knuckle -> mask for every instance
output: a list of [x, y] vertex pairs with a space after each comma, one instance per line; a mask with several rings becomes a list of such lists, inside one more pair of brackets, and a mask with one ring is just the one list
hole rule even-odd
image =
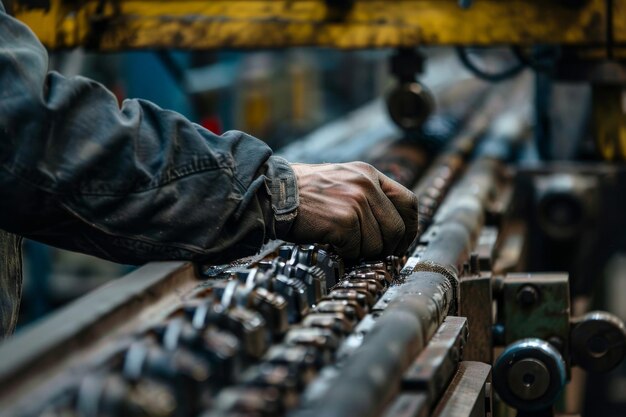
[[359, 161], [358, 162], [354, 162], [355, 167], [367, 174], [370, 175], [375, 172], [376, 172], [376, 169], [370, 164], [365, 162]]
[[361, 161], [356, 161], [351, 163], [358, 168], [365, 169], [369, 169], [367, 168], [372, 166], [371, 165], [365, 162]]

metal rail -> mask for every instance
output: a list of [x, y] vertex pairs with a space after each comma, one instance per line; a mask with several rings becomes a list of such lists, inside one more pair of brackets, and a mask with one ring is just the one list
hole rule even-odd
[[[489, 113], [483, 113], [469, 125], [466, 135], [462, 135], [440, 159], [444, 163], [433, 166], [431, 173], [417, 187], [425, 193], [436, 184], [438, 193], [434, 206], [433, 223], [419, 239], [419, 244], [403, 269], [403, 282], [389, 290], [373, 308], [373, 316], [379, 316], [372, 327], [364, 337], [361, 346], [337, 365], [337, 370], [325, 381], [306, 392], [299, 408], [291, 414], [296, 417], [323, 416], [334, 417], [378, 416], [400, 389], [403, 373], [418, 354], [422, 351], [446, 317], [456, 311], [458, 280], [483, 225], [488, 201], [493, 195], [499, 180], [502, 158], [507, 156], [516, 139], [526, 133], [520, 128], [510, 137], [491, 137], [503, 141], [499, 153], [485, 152], [474, 162], [456, 185], [452, 185], [480, 140], [499, 111], [499, 97], [488, 104]], [[440, 200], [444, 203], [436, 210]]]
[[[303, 46], [321, 46], [343, 48], [412, 47], [419, 45], [567, 44], [601, 46], [606, 44], [621, 45], [625, 40], [623, 2], [587, 1], [578, 7], [565, 6], [563, 1], [476, 1], [468, 8], [459, 7], [458, 0], [406, 0], [400, 1], [366, 0], [341, 1], [313, 0], [258, 0], [246, 1], [216, 0], [208, 1], [180, 0], [174, 1], [134, 0], [103, 1], [99, 0], [74, 1], [64, 0], [35, 1], [31, 0], [15, 0], [14, 14], [31, 27], [48, 48], [68, 48], [83, 45], [102, 50], [117, 50], [131, 48], [269, 48]], [[607, 38], [607, 28], [613, 25], [612, 43]], [[607, 9], [607, 4], [613, 4], [613, 21]]]

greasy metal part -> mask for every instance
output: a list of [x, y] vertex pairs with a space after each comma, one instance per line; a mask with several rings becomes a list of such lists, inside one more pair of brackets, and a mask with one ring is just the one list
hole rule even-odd
[[[468, 77], [454, 57], [426, 51], [429, 64], [421, 78], [423, 82], [431, 87], [437, 101], [437, 112], [424, 124], [421, 134], [415, 138], [406, 138], [399, 129], [387, 115], [383, 98], [378, 98], [331, 122], [323, 125], [306, 135], [277, 150], [277, 154], [288, 160], [306, 163], [334, 163], [358, 160], [362, 160], [371, 164], [408, 188], [412, 188], [434, 159], [419, 148], [425, 140], [437, 150], [443, 148], [454, 136], [491, 91], [491, 86], [478, 80]], [[437, 71], [436, 67], [446, 67], [448, 72]]]
[[[130, 383], [118, 375], [112, 374], [90, 376], [83, 381], [78, 392], [76, 402], [76, 413], [81, 416], [88, 417], [97, 417], [103, 415], [132, 415], [141, 410], [145, 415], [153, 417], [166, 417], [180, 415], [180, 408], [172, 388], [154, 380], [146, 379], [137, 384]], [[69, 405], [65, 411], [57, 415], [59, 416], [67, 415], [72, 416]]]
[[126, 380], [139, 385], [143, 379], [154, 379], [171, 388], [179, 408], [178, 412], [184, 415], [196, 414], [206, 407], [204, 394], [208, 389], [209, 378], [211, 377], [211, 367], [209, 363], [186, 349], [179, 349], [175, 351], [166, 351], [152, 341], [148, 340], [133, 343], [126, 353], [122, 370], [122, 374]]
[[[419, 206], [418, 235], [422, 235], [434, 221], [435, 213], [440, 211], [439, 207], [453, 184], [467, 167], [467, 161], [476, 149], [483, 138], [490, 130], [492, 123], [497, 127], [498, 117], [502, 118], [502, 108], [505, 95], [511, 94], [510, 89], [519, 90], [521, 84], [513, 84], [496, 90], [486, 99], [480, 110], [473, 114], [445, 152], [436, 160], [414, 189], [414, 193], [418, 196]], [[505, 149], [511, 148], [513, 142], [523, 136], [523, 122], [517, 129], [513, 128], [513, 133], [507, 131], [505, 135], [498, 133], [497, 137]], [[488, 189], [492, 190], [493, 184], [488, 184]], [[454, 201], [447, 197], [447, 202]], [[507, 124], [505, 120], [499, 124]]]
[[[87, 353], [76, 356], [78, 367], [69, 374], [59, 367], [55, 372], [63, 377], [61, 381], [37, 379], [35, 394], [44, 401], [12, 404], [20, 410], [33, 410], [29, 415], [39, 415], [44, 404], [52, 412], [73, 407], [65, 399], [72, 385], [79, 387], [83, 377], [97, 370], [120, 372], [132, 384], [115, 386], [131, 395], [136, 385], [140, 390], [147, 380], [159, 382], [169, 389], [175, 400], [175, 416], [194, 415], [212, 403], [217, 413], [239, 412], [243, 410], [265, 413], [274, 409], [281, 413], [295, 405], [302, 390], [323, 366], [333, 362], [337, 348], [393, 280], [399, 268], [398, 259], [392, 257], [384, 261], [358, 264], [350, 275], [344, 273], [342, 261], [319, 246], [288, 247], [270, 244], [260, 256], [236, 262], [232, 265], [201, 270], [210, 280], [198, 282], [193, 269], [179, 271], [172, 287], [169, 275], [156, 275], [144, 289], [157, 301], [133, 320], [120, 317], [115, 330], [117, 336], [103, 341]], [[252, 393], [272, 394], [275, 387], [281, 395], [281, 402], [253, 402]], [[341, 278], [342, 285], [335, 286], [330, 294], [319, 284]], [[289, 299], [296, 323], [300, 326], [287, 326], [287, 312]], [[163, 300], [158, 300], [155, 281], [167, 291]], [[232, 384], [244, 385], [239, 388], [215, 396], [217, 392]], [[234, 401], [229, 392], [240, 392], [242, 401]], [[318, 294], [313, 298], [308, 297], [306, 292], [310, 287]], [[135, 400], [129, 397], [128, 407], [135, 407]], [[277, 255], [288, 256], [289, 260], [282, 259]], [[136, 413], [128, 410], [124, 415]]]
[[367, 293], [356, 290], [348, 289], [337, 289], [332, 291], [328, 294], [327, 299], [332, 300], [346, 300], [355, 302], [362, 308], [364, 312], [367, 312], [373, 303], [373, 298]]
[[316, 306], [315, 312], [324, 313], [339, 313], [344, 314], [347, 318], [353, 322], [356, 322], [362, 319], [365, 314], [362, 309], [357, 303], [346, 300], [324, 300]]
[[387, 95], [386, 100], [388, 113], [393, 121], [403, 130], [416, 132], [425, 122], [434, 110], [435, 106], [433, 95], [425, 85], [415, 79], [423, 71], [425, 56], [419, 51], [414, 48], [400, 48], [390, 57], [390, 72], [397, 78], [398, 84]]
[[306, 316], [302, 323], [303, 326], [308, 327], [318, 327], [328, 329], [339, 336], [345, 336], [353, 330], [354, 326], [343, 314], [339, 313], [334, 314], [314, 313]]
[[455, 293], [453, 297], [455, 301], [459, 274], [463, 273], [463, 264], [469, 259], [470, 251], [477, 239], [481, 228], [484, 223], [484, 214], [488, 200], [496, 190], [501, 163], [494, 159], [487, 158], [478, 160], [472, 164], [462, 179], [453, 188], [433, 219], [433, 224], [422, 237], [414, 255], [415, 261], [408, 260], [407, 264], [411, 266], [413, 271], [432, 271], [449, 280], [451, 287]]
[[313, 346], [324, 353], [329, 363], [332, 359], [332, 355], [339, 345], [339, 338], [329, 329], [317, 327], [312, 327], [310, 328], [293, 328], [285, 335], [284, 343], [288, 346], [298, 345]]
[[239, 386], [223, 389], [213, 403], [212, 410], [204, 414], [203, 417], [223, 416], [229, 413], [237, 415], [258, 415], [265, 416], [280, 415], [284, 413], [284, 404], [281, 398], [281, 394], [279, 389], [275, 387], [254, 387]]
[[294, 247], [291, 257], [292, 262], [296, 262], [302, 264], [310, 266], [315, 266], [321, 269], [326, 274], [326, 285], [328, 289], [334, 286], [344, 274], [343, 263], [334, 255], [324, 248], [316, 245], [300, 245]]
[[475, 255], [477, 264], [473, 271], [469, 271], [473, 274], [479, 274], [481, 271], [492, 272], [492, 262], [494, 257], [496, 244], [499, 235], [497, 227], [492, 226], [485, 226], [481, 231], [476, 247], [473, 255]]
[[498, 321], [504, 325], [504, 343], [508, 345], [518, 340], [530, 337], [548, 340], [552, 338], [560, 340], [560, 344], [558, 348], [564, 357], [568, 373], [570, 364], [569, 356], [570, 342], [569, 334], [570, 328], [569, 322], [570, 310], [569, 283], [567, 274], [549, 274], [509, 274], [505, 277], [498, 307], [499, 314]]
[[[401, 373], [424, 344], [420, 323], [415, 312], [406, 308], [389, 310], [377, 321], [376, 325], [367, 335], [368, 343], [362, 345], [346, 358], [339, 373], [327, 387], [323, 394], [312, 397], [305, 394], [299, 408], [291, 414], [297, 416], [317, 416], [321, 415], [329, 417], [372, 416], [380, 412], [382, 407], [398, 389]], [[374, 365], [378, 371], [372, 374], [371, 370]]]
[[[265, 288], [261, 287], [254, 288], [249, 286], [240, 285], [238, 281], [234, 280], [228, 281], [221, 281], [215, 284], [212, 288], [213, 296], [220, 297], [222, 306], [227, 309], [238, 306], [249, 310], [253, 310], [259, 313], [263, 318], [274, 339], [278, 338], [284, 334], [288, 327], [288, 302], [281, 295], [269, 291]], [[256, 270], [252, 270], [246, 275], [256, 274]], [[195, 320], [202, 320], [199, 317]]]
[[486, 411], [491, 409], [490, 403], [491, 399], [487, 391], [487, 385], [491, 372], [491, 366], [478, 362], [465, 361], [460, 363], [459, 368], [439, 404], [432, 414], [433, 417], [481, 417], [486, 415]]
[[549, 387], [550, 379], [550, 374], [548, 368], [539, 360], [532, 358], [527, 358], [519, 361], [514, 364], [509, 371], [507, 379], [507, 383], [514, 394], [522, 400], [534, 400], [545, 394]]
[[278, 345], [271, 348], [264, 357], [263, 360], [268, 363], [273, 363], [293, 366], [294, 367], [300, 369], [303, 374], [314, 374], [324, 365], [319, 351], [312, 347], [299, 345], [290, 346], [282, 345]]
[[[367, 342], [360, 345], [341, 363], [341, 371], [330, 378], [325, 389], [317, 387], [313, 393], [305, 394], [302, 404], [294, 414], [298, 416], [316, 415], [335, 416], [372, 416], [381, 411], [381, 406], [387, 402], [400, 386], [399, 375], [408, 364], [406, 359], [416, 355], [422, 347], [433, 335], [447, 314], [455, 308], [458, 277], [483, 224], [486, 205], [496, 185], [501, 163], [495, 159], [482, 159], [473, 164], [461, 181], [453, 188], [434, 218], [434, 231], [427, 232], [420, 240], [420, 244], [402, 271], [404, 278], [401, 284], [390, 289], [374, 307], [373, 311], [382, 313], [367, 334]], [[446, 190], [463, 167], [463, 160], [474, 147], [474, 143], [484, 130], [489, 119], [485, 117], [472, 122], [465, 136], [455, 142], [453, 150], [443, 158], [443, 164], [434, 167], [419, 188], [428, 199], [442, 200]], [[368, 370], [374, 363], [381, 373], [388, 376], [383, 380], [375, 378]], [[391, 343], [395, 354], [388, 353]], [[396, 352], [404, 352], [400, 357]]]
[[[372, 300], [376, 298], [382, 293], [383, 289], [382, 285], [374, 279], [363, 278], [356, 280], [357, 279], [350, 280], [346, 280], [339, 283], [335, 288], [338, 289], [350, 289], [359, 290], [367, 293]], [[371, 308], [371, 303], [369, 305]]]
[[573, 362], [587, 371], [596, 372], [608, 372], [623, 362], [626, 355], [626, 328], [619, 318], [607, 312], [595, 311], [586, 314], [582, 317], [575, 320], [572, 325], [571, 336], [571, 353]]
[[225, 309], [221, 306], [208, 301], [196, 309], [195, 313], [192, 320], [196, 328], [204, 328], [211, 323], [234, 333], [242, 343], [242, 347], [245, 353], [251, 358], [260, 358], [267, 349], [269, 341], [267, 329], [265, 321], [261, 315], [256, 311], [238, 307]]
[[289, 367], [281, 364], [271, 364], [263, 363], [263, 364], [249, 368], [242, 377], [239, 385], [265, 388], [277, 388], [280, 392], [280, 397], [283, 408], [288, 409], [296, 405], [298, 400], [298, 393], [301, 387], [307, 382], [303, 379], [304, 375]]
[[[374, 313], [382, 313], [366, 336], [366, 342], [355, 348], [342, 362], [340, 371], [333, 374], [324, 386], [317, 385], [314, 390], [306, 391], [300, 406], [293, 414], [298, 417], [311, 415], [338, 416], [373, 416], [381, 412], [383, 407], [399, 389], [401, 373], [429, 340], [447, 315], [456, 309], [458, 277], [483, 224], [487, 202], [495, 190], [501, 166], [500, 160], [485, 157], [473, 163], [463, 178], [455, 185], [434, 217], [435, 233], [430, 229], [420, 240], [420, 244], [402, 271], [403, 282], [390, 289], [373, 308]], [[469, 132], [453, 145], [454, 150], [443, 160], [446, 165], [433, 167], [432, 173], [420, 187], [423, 193], [433, 198], [441, 200], [456, 174], [451, 174], [449, 162], [459, 173], [464, 164], [463, 160], [469, 153], [485, 127], [486, 119], [472, 122]], [[384, 378], [378, 378], [369, 371], [374, 364]]]
[[549, 343], [540, 339], [531, 338], [520, 340], [508, 346], [495, 362], [493, 372], [494, 386], [503, 401], [515, 408], [524, 411], [539, 411], [551, 408], [565, 385], [566, 377], [566, 364], [561, 354]]
[[252, 295], [251, 307], [259, 311], [268, 325], [271, 331], [277, 338], [286, 332], [288, 328], [287, 302], [283, 297], [278, 294], [272, 293], [263, 288], [258, 288]]
[[[454, 151], [458, 148], [454, 146], [452, 152], [444, 154], [433, 166], [427, 173], [424, 179], [422, 179], [414, 191], [418, 198], [419, 203], [418, 210], [419, 215], [418, 224], [418, 235], [422, 234], [430, 224], [439, 205], [452, 183], [465, 168], [464, 159], [468, 157], [475, 141], [484, 133], [485, 125], [479, 125], [470, 133], [472, 147], [458, 146], [459, 150], [463, 153], [458, 154]], [[461, 145], [464, 145], [466, 136], [461, 136]], [[481, 117], [480, 121], [485, 122]]]
[[431, 92], [426, 86], [418, 81], [407, 83], [402, 83], [391, 90], [387, 97], [387, 103], [389, 114], [393, 121], [401, 128], [408, 131], [414, 131], [420, 128], [434, 110], [435, 103]]
[[[626, 42], [621, 2], [589, 1], [579, 8], [566, 7], [556, 2], [517, 1], [513, 2], [476, 2], [468, 10], [458, 6], [457, 0], [404, 1], [392, 2], [380, 0], [355, 0], [352, 7], [339, 14], [323, 0], [299, 1], [284, 0], [250, 1], [213, 0], [209, 2], [179, 0], [175, 2], [133, 1], [122, 0], [113, 2], [56, 0], [41, 2], [29, 0], [15, 0], [13, 10], [16, 16], [32, 28], [48, 48], [68, 48], [84, 45], [101, 50], [116, 50], [134, 48], [268, 48], [302, 46], [321, 46], [343, 48], [408, 47], [423, 45], [557, 44], [603, 46], [611, 41], [616, 47]], [[607, 40], [607, 27], [611, 22], [615, 28], [615, 36]], [[615, 7], [611, 14], [607, 10], [607, 3]], [[608, 23], [610, 14], [614, 19]]]
[[126, 326], [140, 325], [141, 321], [138, 315], [140, 311], [150, 314], [179, 299], [173, 289], [193, 288], [196, 282], [193, 265], [187, 263], [168, 262], [150, 264], [130, 274], [112, 286], [107, 286], [99, 289], [60, 311], [44, 322], [37, 324], [15, 336], [0, 346], [0, 357], [12, 359], [0, 361], [0, 410], [9, 402], [13, 403], [31, 378], [39, 379], [41, 374], [68, 367], [78, 358], [67, 353], [101, 345], [110, 333]]
[[382, 287], [392, 284], [393, 282], [391, 274], [388, 271], [380, 269], [366, 271], [358, 268], [351, 271], [346, 277], [350, 280], [373, 280], [379, 283]]
[[401, 393], [386, 411], [381, 415], [384, 417], [424, 417], [428, 416], [427, 397], [425, 393]]
[[[396, 259], [360, 263], [344, 272], [341, 261], [321, 246], [277, 246], [260, 258], [236, 265], [211, 269], [210, 279], [194, 283], [156, 316], [140, 315], [150, 326], [132, 331], [131, 349], [120, 345], [118, 358], [125, 358], [123, 369], [127, 379], [119, 385], [121, 392], [132, 393], [147, 380], [195, 413], [208, 409], [204, 416], [262, 415], [331, 416], [427, 415], [434, 408], [434, 415], [482, 415], [491, 412], [487, 385], [489, 365], [458, 364], [470, 354], [489, 363], [491, 352], [492, 293], [511, 301], [524, 315], [546, 301], [542, 285], [551, 285], [549, 280], [518, 282], [513, 279], [498, 287], [488, 274], [479, 274], [491, 263], [501, 218], [491, 213], [502, 180], [509, 180], [501, 169], [523, 128], [494, 148], [492, 129], [483, 129], [484, 133], [462, 137], [442, 161], [455, 164], [455, 174], [448, 169], [436, 170], [420, 190], [432, 210], [430, 222], [404, 266]], [[541, 356], [516, 356], [505, 366], [505, 380], [516, 396], [533, 403], [543, 399], [551, 389], [541, 384], [554, 381], [550, 362]], [[540, 334], [569, 357], [568, 335]], [[121, 368], [119, 360], [102, 361], [97, 369], [114, 373]], [[547, 291], [560, 296], [562, 281]], [[593, 341], [593, 353], [600, 354], [602, 345]], [[192, 368], [209, 376], [197, 379]], [[55, 397], [51, 404], [72, 404]], [[502, 317], [510, 318], [511, 311], [501, 308]], [[465, 314], [470, 320], [448, 315]], [[484, 343], [472, 345], [473, 336]], [[549, 308], [541, 313], [554, 318]], [[482, 146], [475, 144], [486, 133]], [[504, 326], [503, 338], [511, 328]], [[469, 345], [465, 342], [469, 325]], [[209, 343], [214, 336], [220, 343]], [[177, 413], [185, 407], [175, 406]]]
[[457, 369], [459, 362], [464, 359], [465, 348], [468, 336], [467, 318], [448, 316], [441, 325], [428, 344], [403, 375], [402, 382], [402, 392], [421, 392], [427, 395], [426, 407], [432, 407], [440, 398]]
[[273, 284], [274, 290], [285, 298], [288, 304], [288, 319], [290, 324], [297, 323], [308, 313], [309, 307], [309, 298], [305, 282], [279, 274], [275, 278]]
[[492, 337], [493, 315], [493, 298], [492, 277], [489, 275], [471, 276], [461, 278], [459, 285], [459, 315], [472, 319], [468, 321], [469, 335], [468, 341], [464, 348], [464, 359], [469, 360], [487, 363], [492, 363], [493, 355]]
[[181, 318], [175, 318], [161, 328], [156, 329], [160, 336], [160, 343], [167, 351], [175, 351], [179, 349], [187, 349], [206, 360], [210, 364], [212, 376], [225, 384], [232, 383], [240, 373], [243, 366], [242, 355], [242, 348], [238, 338], [229, 332], [212, 327], [201, 330], [194, 329], [191, 323]]

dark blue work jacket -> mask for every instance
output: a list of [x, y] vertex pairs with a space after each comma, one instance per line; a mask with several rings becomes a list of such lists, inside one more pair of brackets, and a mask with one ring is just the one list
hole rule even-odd
[[299, 203], [295, 176], [287, 161], [274, 156], [266, 143], [241, 132], [233, 131], [218, 136], [174, 112], [163, 110], [151, 102], [133, 99], [124, 101], [120, 106], [112, 93], [99, 83], [83, 77], [67, 78], [55, 72], [48, 72], [48, 58], [46, 50], [27, 27], [7, 14], [0, 1], [0, 230], [0, 278], [0, 337], [11, 332], [16, 322], [21, 286], [18, 235], [59, 247], [93, 255], [118, 262], [138, 264], [154, 260], [193, 260], [221, 262], [253, 253], [268, 239], [275, 238], [275, 216], [293, 212]]

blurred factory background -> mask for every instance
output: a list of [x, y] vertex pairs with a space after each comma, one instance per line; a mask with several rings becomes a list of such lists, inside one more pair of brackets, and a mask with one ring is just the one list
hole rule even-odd
[[[298, 48], [244, 52], [184, 51], [139, 51], [108, 53], [87, 52], [84, 48], [50, 53], [50, 68], [67, 76], [82, 75], [100, 82], [115, 93], [120, 102], [127, 98], [141, 98], [178, 112], [217, 134], [230, 130], [241, 130], [264, 140], [279, 154], [294, 162], [320, 163], [359, 160], [373, 161], [388, 145], [404, 135], [408, 142], [426, 143], [433, 155], [443, 148], [489, 83], [473, 74], [453, 47], [430, 47], [421, 49], [426, 64], [418, 78], [433, 94], [438, 111], [417, 134], [403, 133], [389, 115], [384, 97], [392, 91], [396, 81], [389, 61], [395, 50], [389, 48], [345, 51], [328, 48]], [[27, 240], [25, 244], [25, 284], [19, 325], [25, 325], [87, 292], [132, 270], [132, 266], [118, 265], [92, 257], [55, 248]], [[551, 159], [568, 160], [586, 147], [593, 156], [594, 152], [589, 130], [590, 87], [584, 82], [553, 82], [550, 86], [552, 100], [550, 108]], [[490, 47], [471, 50], [472, 60], [486, 73], [500, 73], [519, 63], [508, 47]], [[526, 161], [530, 164], [538, 162], [540, 149], [530, 148]], [[586, 138], [589, 143], [580, 145]]]
[[[572, 23], [545, 27], [536, 22], [522, 34], [520, 45], [508, 46], [508, 31], [502, 42], [496, 39], [501, 32], [495, 30], [484, 38], [462, 28], [439, 46], [438, 38], [420, 47], [360, 47], [309, 47], [188, 49], [146, 48], [111, 52], [108, 37], [100, 44], [105, 52], [82, 48], [51, 50], [49, 67], [67, 76], [82, 75], [98, 80], [114, 92], [120, 102], [127, 98], [142, 98], [182, 114], [217, 134], [236, 128], [266, 141], [277, 153], [292, 162], [322, 163], [364, 160], [416, 191], [423, 191], [418, 180], [429, 179], [428, 164], [466, 136], [487, 137], [482, 143], [472, 142], [471, 150], [462, 149], [458, 154], [516, 154], [504, 161], [515, 163], [515, 174], [505, 178], [515, 189], [515, 199], [509, 195], [490, 196], [499, 203], [514, 201], [511, 218], [498, 241], [498, 257], [493, 256], [493, 271], [568, 272], [572, 319], [593, 310], [605, 310], [626, 321], [626, 228], [623, 162], [626, 158], [626, 81], [621, 50], [594, 39], [603, 31], [593, 26], [593, 18], [584, 19], [584, 31], [573, 30], [577, 21], [572, 10], [587, 3], [592, 12], [599, 11], [605, 2], [573, 2], [553, 2], [565, 9], [546, 16]], [[93, 290], [136, 269], [25, 240], [24, 245], [24, 290], [17, 332]], [[560, 413], [583, 410], [582, 415], [622, 416], [626, 411], [626, 363], [622, 363], [606, 375], [585, 374], [567, 361], [568, 392], [554, 400]], [[590, 50], [573, 52], [556, 41], [528, 45], [534, 36], [560, 40], [558, 31], [573, 29], [563, 42], [581, 43]], [[523, 137], [512, 152], [490, 137], [499, 135], [507, 137], [510, 119], [514, 119], [512, 136]], [[503, 350], [504, 343], [494, 321], [492, 348]], [[456, 45], [462, 36], [481, 41], [482, 46]], [[497, 208], [487, 222], [501, 224]], [[619, 11], [626, 11], [618, 1], [605, 3]], [[458, 2], [461, 8], [487, 2]], [[494, 295], [502, 289], [502, 282], [494, 283]], [[528, 411], [517, 416], [536, 415]], [[524, 242], [514, 240], [523, 234]]]

